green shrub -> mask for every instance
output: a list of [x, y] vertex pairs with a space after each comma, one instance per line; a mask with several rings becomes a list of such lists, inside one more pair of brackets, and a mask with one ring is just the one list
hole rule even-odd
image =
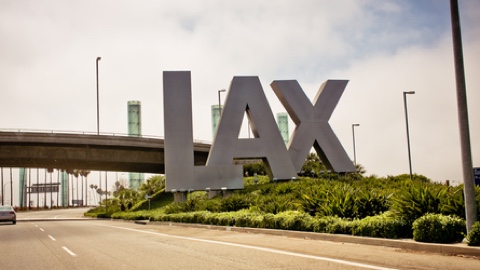
[[269, 195], [260, 195], [256, 197], [254, 202], [255, 208], [262, 212], [275, 214], [280, 213], [286, 211], [292, 210], [292, 211], [300, 209], [299, 203], [295, 200], [293, 195], [285, 195], [281, 196], [272, 194]]
[[338, 222], [339, 218], [337, 217], [320, 217], [318, 216], [314, 218], [312, 229], [314, 232], [325, 233], [327, 232], [327, 226], [331, 223]]
[[351, 229], [349, 228], [348, 221], [344, 219], [337, 217], [330, 216], [322, 217], [317, 216], [313, 219], [311, 227], [313, 232], [325, 233], [329, 233], [336, 234], [334, 233], [343, 234], [351, 234]]
[[418, 218], [428, 213], [435, 213], [437, 214], [441, 213], [441, 201], [446, 199], [447, 188], [444, 186], [428, 184], [416, 184], [409, 187], [406, 187], [398, 191], [391, 199], [391, 209], [395, 214], [411, 223]]
[[412, 237], [412, 232], [411, 225], [404, 220], [393, 216], [388, 212], [387, 212], [380, 215], [367, 217], [363, 219], [359, 220], [353, 220], [351, 223], [352, 233], [353, 235], [373, 237], [396, 239], [401, 238], [408, 238]]
[[207, 200], [202, 203], [203, 204], [198, 205], [197, 210], [201, 211], [220, 212], [221, 212], [222, 205], [219, 199], [217, 198], [212, 198], [214, 199]]
[[180, 203], [171, 203], [165, 207], [165, 214], [172, 214], [184, 212], [185, 210], [184, 204]]
[[258, 212], [247, 210], [241, 210], [237, 212], [236, 212], [234, 216], [235, 226], [240, 227], [265, 228], [266, 227], [264, 221], [264, 214]]
[[480, 246], [480, 222], [478, 221], [474, 223], [470, 231], [467, 236], [467, 242], [469, 246]]
[[357, 212], [355, 213], [355, 217], [361, 219], [366, 217], [379, 215], [389, 210], [388, 202], [388, 198], [392, 195], [378, 189], [373, 189], [366, 188], [361, 191], [357, 192], [357, 197], [356, 195], [355, 201]]
[[463, 240], [466, 230], [465, 221], [459, 217], [442, 215], [443, 214], [431, 214], [429, 213], [419, 218], [413, 222], [413, 237], [415, 241], [423, 242], [436, 243], [453, 243], [460, 242]]
[[325, 197], [326, 203], [320, 206], [321, 211], [323, 216], [337, 216], [345, 218], [352, 218], [356, 216], [357, 210], [357, 206], [355, 203], [355, 199], [356, 195], [354, 190], [352, 186], [344, 184], [345, 185], [340, 186], [327, 190]]
[[307, 231], [312, 229], [307, 227], [312, 225], [312, 223], [308, 221], [313, 218], [309, 215], [303, 212], [295, 211], [287, 211], [279, 213], [274, 216], [275, 227], [279, 229], [290, 230]]
[[302, 193], [299, 197], [299, 203], [304, 211], [312, 215], [327, 216], [338, 216], [344, 218], [363, 218], [368, 216], [372, 216], [383, 213], [389, 209], [388, 200], [390, 196], [385, 190], [379, 188], [373, 189], [369, 186], [364, 187], [357, 183], [348, 183], [345, 179], [345, 182], [326, 183], [324, 186], [317, 185], [313, 185], [309, 187], [302, 188]]
[[465, 212], [465, 207], [463, 193], [463, 185], [452, 187], [445, 187], [446, 191], [445, 196], [441, 201], [442, 205], [441, 206], [441, 213], [445, 215], [453, 215], [464, 218], [466, 217]]
[[134, 220], [149, 220], [151, 215], [151, 213], [147, 211], [138, 211], [134, 212], [117, 212], [111, 215], [112, 218], [115, 219]]
[[221, 207], [221, 211], [226, 212], [237, 211], [243, 209], [248, 209], [250, 206], [252, 202], [249, 196], [244, 195], [240, 194], [232, 194], [232, 195], [225, 198], [220, 201]]

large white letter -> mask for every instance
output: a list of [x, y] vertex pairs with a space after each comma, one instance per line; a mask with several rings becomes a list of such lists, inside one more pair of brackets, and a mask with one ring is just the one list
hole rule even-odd
[[324, 164], [330, 169], [336, 172], [356, 172], [355, 167], [336, 136], [328, 122], [348, 82], [345, 80], [329, 80], [322, 84], [312, 105], [312, 104], [296, 80], [289, 80], [287, 81], [274, 81], [271, 85], [275, 93], [285, 108], [296, 125], [296, 129], [293, 133], [289, 143], [288, 149], [292, 162], [297, 170], [301, 169], [313, 144], [313, 146]]
[[223, 188], [232, 189], [243, 189], [243, 168], [241, 165], [223, 164], [218, 164], [214, 166], [194, 166], [194, 153], [193, 140], [192, 117], [191, 77], [189, 71], [178, 71], [176, 72], [163, 72], [164, 94], [164, 124], [165, 130], [164, 147], [166, 183], [166, 190], [171, 191], [204, 190], [209, 187], [212, 190], [219, 190]]
[[[290, 179], [297, 176], [297, 171], [295, 171], [269, 105], [264, 93], [258, 77], [234, 77], [231, 84], [230, 89], [226, 98], [225, 105], [212, 148], [207, 162], [207, 166], [231, 165], [234, 159], [263, 159], [267, 172], [271, 178], [284, 179]], [[254, 135], [254, 139], [239, 139], [238, 137], [242, 122], [246, 111]]]

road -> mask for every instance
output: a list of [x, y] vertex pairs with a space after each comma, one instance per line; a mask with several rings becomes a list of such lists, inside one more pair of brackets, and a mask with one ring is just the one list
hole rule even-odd
[[480, 259], [417, 253], [391, 248], [283, 237], [268, 235], [161, 225], [141, 225], [128, 222], [104, 220], [68, 220], [68, 218], [77, 218], [81, 216], [80, 210], [75, 210], [56, 210], [41, 212], [20, 213], [18, 219], [51, 218], [51, 221], [22, 221], [14, 225], [0, 222], [0, 269], [117, 269], [237, 269], [241, 270], [256, 269], [480, 269]]

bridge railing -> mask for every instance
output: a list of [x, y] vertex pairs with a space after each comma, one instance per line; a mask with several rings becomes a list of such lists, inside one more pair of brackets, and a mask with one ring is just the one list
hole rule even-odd
[[[164, 139], [164, 136], [152, 135], [131, 135], [124, 133], [101, 132], [100, 133], [88, 131], [79, 131], [51, 130], [29, 129], [16, 129], [10, 128], [12, 129], [0, 129], [0, 132], [7, 132], [30, 133], [41, 133], [64, 134], [72, 134], [93, 135], [108, 136], [131, 137], [150, 138], [155, 139]], [[194, 139], [194, 143], [209, 144], [213, 143], [210, 141], [204, 140]]]

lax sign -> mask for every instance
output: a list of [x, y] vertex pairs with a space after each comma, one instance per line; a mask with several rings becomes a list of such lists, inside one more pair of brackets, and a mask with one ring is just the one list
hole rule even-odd
[[[164, 93], [164, 122], [165, 134], [164, 143], [166, 186], [167, 191], [243, 189], [243, 165], [233, 165], [236, 159], [262, 159], [270, 179], [286, 180], [297, 177], [309, 152], [313, 146], [323, 163], [330, 169], [338, 173], [355, 172], [355, 167], [336, 136], [328, 122], [348, 82], [344, 80], [328, 80], [321, 86], [312, 104], [296, 80], [273, 81], [270, 85], [296, 126], [287, 147], [284, 143], [258, 77], [254, 76], [234, 77], [228, 91], [215, 138], [205, 165], [195, 167], [194, 160], [192, 115], [191, 75], [189, 71], [165, 71], [163, 75]], [[254, 138], [238, 138], [245, 112], [252, 128]]]

